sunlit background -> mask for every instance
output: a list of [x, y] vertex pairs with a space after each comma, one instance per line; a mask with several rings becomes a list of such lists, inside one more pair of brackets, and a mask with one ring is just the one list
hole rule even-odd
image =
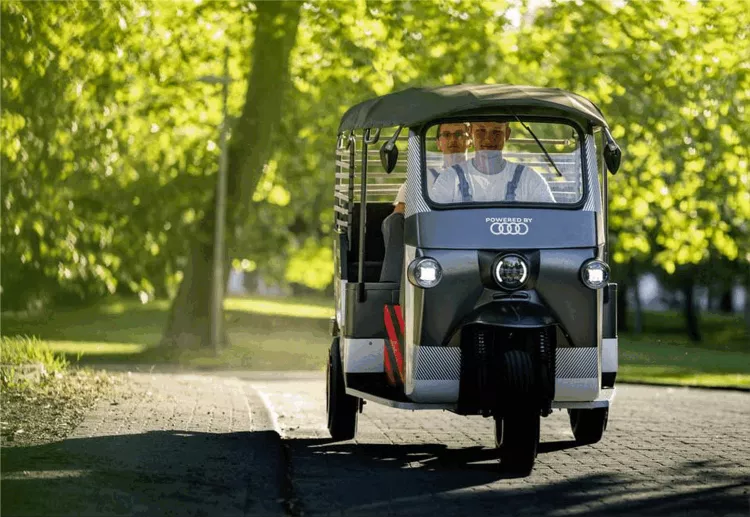
[[[2, 333], [7, 342], [19, 335], [37, 336], [71, 360], [87, 364], [138, 363], [250, 369], [319, 369], [324, 365], [332, 305], [332, 201], [336, 129], [342, 112], [357, 102], [411, 86], [468, 83], [513, 83], [564, 88], [588, 97], [602, 109], [624, 153], [623, 167], [610, 181], [613, 273], [620, 290], [621, 379], [750, 387], [750, 189], [747, 100], [750, 95], [750, 18], [746, 3], [729, 0], [554, 1], [316, 2], [26, 2], [2, 1], [1, 175], [2, 179]], [[229, 56], [228, 146], [227, 293], [224, 310], [228, 343], [218, 354], [206, 347], [216, 178], [219, 168], [222, 109], [221, 85], [204, 79], [222, 76], [225, 51]]]

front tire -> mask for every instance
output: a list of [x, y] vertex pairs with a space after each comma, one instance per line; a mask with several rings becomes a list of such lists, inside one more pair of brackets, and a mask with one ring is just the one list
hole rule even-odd
[[571, 426], [575, 439], [578, 445], [588, 445], [596, 443], [600, 441], [607, 426], [608, 418], [608, 408], [596, 408], [592, 409], [568, 409]]
[[345, 391], [344, 375], [341, 360], [339, 341], [338, 337], [333, 340], [329, 353], [326, 388], [327, 401], [326, 406], [328, 421], [328, 429], [334, 441], [352, 440], [356, 434], [359, 407], [360, 403], [359, 398], [347, 395]]
[[540, 430], [540, 410], [535, 395], [535, 381], [533, 363], [530, 355], [524, 351], [512, 350], [505, 353], [503, 364], [503, 381], [500, 395], [504, 410], [501, 418], [496, 418], [496, 442], [499, 446], [501, 467], [511, 474], [523, 476], [529, 475], [534, 465], [537, 454]]

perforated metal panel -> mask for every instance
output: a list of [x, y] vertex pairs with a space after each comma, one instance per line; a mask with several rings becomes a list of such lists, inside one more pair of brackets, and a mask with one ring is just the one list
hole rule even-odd
[[569, 347], [562, 347], [557, 349], [556, 354], [556, 378], [596, 378], [598, 374], [598, 349], [595, 347], [583, 347], [577, 348]]
[[585, 141], [585, 148], [587, 160], [588, 186], [589, 195], [584, 205], [583, 211], [588, 211], [601, 212], [601, 197], [598, 182], [597, 159], [594, 135], [587, 134]]
[[406, 206], [405, 211], [406, 217], [419, 213], [430, 212], [431, 210], [424, 200], [422, 191], [421, 172], [421, 148], [419, 135], [415, 132], [410, 130], [409, 135], [407, 172]]
[[415, 376], [416, 380], [456, 380], [460, 379], [461, 355], [459, 347], [419, 346], [417, 356], [417, 364]]

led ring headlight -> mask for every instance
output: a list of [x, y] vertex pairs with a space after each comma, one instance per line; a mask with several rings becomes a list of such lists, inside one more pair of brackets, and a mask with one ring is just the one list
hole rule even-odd
[[499, 286], [505, 289], [517, 289], [523, 286], [528, 278], [529, 274], [529, 268], [525, 259], [519, 255], [513, 254], [508, 254], [498, 258], [493, 267], [493, 275], [495, 280]]
[[411, 262], [407, 271], [407, 275], [410, 282], [417, 287], [426, 288], [430, 288], [436, 286], [440, 281], [442, 277], [442, 269], [440, 265], [435, 259], [428, 257], [420, 257]]
[[608, 265], [602, 261], [595, 258], [584, 263], [581, 269], [581, 279], [586, 286], [592, 289], [601, 289], [607, 285], [610, 277], [610, 270]]

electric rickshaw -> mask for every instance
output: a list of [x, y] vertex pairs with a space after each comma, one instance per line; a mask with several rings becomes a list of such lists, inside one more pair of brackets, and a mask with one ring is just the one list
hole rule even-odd
[[[334, 199], [335, 316], [331, 321], [332, 342], [327, 369], [327, 426], [334, 440], [352, 439], [365, 401], [411, 410], [436, 409], [493, 418], [501, 467], [523, 475], [532, 470], [539, 441], [540, 418], [566, 408], [577, 444], [593, 444], [602, 438], [614, 392], [619, 357], [616, 324], [616, 284], [609, 282], [607, 231], [607, 172], [616, 173], [622, 155], [600, 110], [586, 98], [560, 89], [510, 85], [458, 85], [433, 88], [411, 88], [356, 104], [343, 115], [338, 131]], [[504, 140], [501, 149], [480, 150], [479, 129], [489, 123]], [[405, 187], [405, 211], [394, 211], [394, 197]], [[482, 159], [498, 168], [480, 171]], [[454, 140], [452, 154], [442, 138]]]

